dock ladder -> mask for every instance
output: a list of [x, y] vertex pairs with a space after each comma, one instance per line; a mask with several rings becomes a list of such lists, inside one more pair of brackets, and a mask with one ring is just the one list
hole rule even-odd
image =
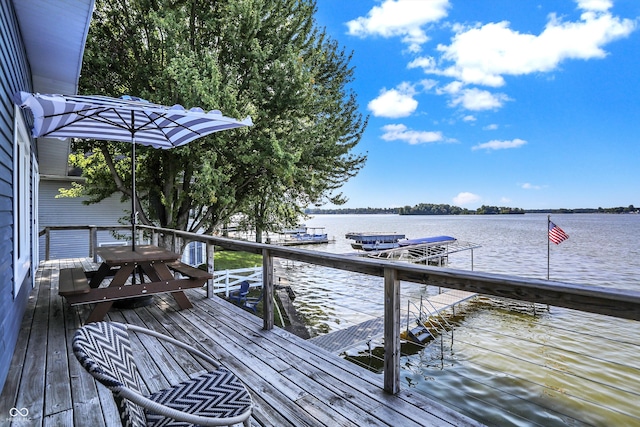
[[[407, 312], [407, 335], [408, 339], [417, 344], [424, 344], [428, 341], [435, 339], [439, 336], [444, 336], [451, 333], [451, 342], [453, 342], [453, 328], [446, 318], [440, 315], [440, 311], [427, 299], [421, 297], [419, 305], [409, 300]], [[411, 327], [412, 323], [416, 326]]]
[[477, 294], [469, 292], [457, 290], [452, 290], [430, 297], [424, 299], [421, 295], [419, 305], [408, 299], [407, 318], [407, 328], [406, 332], [408, 340], [419, 345], [424, 345], [429, 341], [434, 340], [440, 336], [442, 357], [444, 357], [444, 343], [445, 337], [448, 337], [450, 344], [450, 351], [453, 351], [453, 346], [454, 338], [453, 334], [454, 328], [444, 315], [442, 317], [442, 312], [451, 307], [455, 316], [455, 305], [467, 300], [474, 298]]

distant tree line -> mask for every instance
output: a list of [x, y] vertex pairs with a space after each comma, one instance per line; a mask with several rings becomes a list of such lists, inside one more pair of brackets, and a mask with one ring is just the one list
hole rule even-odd
[[475, 210], [471, 210], [447, 204], [435, 204], [421, 203], [414, 206], [407, 206], [395, 208], [347, 208], [325, 209], [306, 209], [305, 214], [388, 214], [411, 215], [485, 215], [508, 214], [541, 213], [565, 214], [570, 213], [611, 213], [615, 214], [636, 213], [640, 213], [640, 209], [630, 205], [628, 207], [594, 208], [586, 208], [568, 209], [564, 208], [554, 209], [527, 209], [508, 207], [489, 206], [484, 205]]
[[634, 207], [634, 205], [630, 205], [626, 207], [616, 207], [604, 208], [600, 207], [596, 208], [587, 208], [567, 209], [563, 208], [559, 209], [533, 210], [527, 210], [524, 212], [531, 213], [606, 213], [619, 214], [636, 213], [640, 213], [640, 208]]
[[330, 209], [308, 208], [305, 211], [306, 214], [369, 214], [398, 214], [400, 208], [374, 208], [369, 207], [365, 208], [338, 208]]
[[401, 215], [466, 215], [476, 213], [473, 211], [469, 211], [468, 209], [450, 205], [448, 204], [433, 204], [421, 203], [412, 207], [411, 206], [407, 206], [400, 208], [398, 213]]

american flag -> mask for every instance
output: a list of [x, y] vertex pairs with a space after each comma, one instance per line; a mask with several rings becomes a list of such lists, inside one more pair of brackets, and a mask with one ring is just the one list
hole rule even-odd
[[553, 223], [554, 222], [549, 221], [548, 237], [550, 241], [556, 244], [560, 244], [560, 243], [569, 238], [569, 236], [559, 227]]

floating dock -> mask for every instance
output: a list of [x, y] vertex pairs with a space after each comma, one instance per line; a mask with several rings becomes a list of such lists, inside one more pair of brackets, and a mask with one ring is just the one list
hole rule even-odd
[[[350, 327], [313, 338], [308, 341], [334, 354], [340, 354], [349, 349], [361, 344], [365, 344], [369, 341], [376, 341], [381, 339], [384, 333], [384, 316], [366, 321]], [[427, 298], [424, 302], [427, 307], [430, 315], [435, 315], [462, 302], [474, 298], [478, 294], [459, 290], [452, 290]], [[405, 319], [401, 327], [404, 328], [407, 326]]]

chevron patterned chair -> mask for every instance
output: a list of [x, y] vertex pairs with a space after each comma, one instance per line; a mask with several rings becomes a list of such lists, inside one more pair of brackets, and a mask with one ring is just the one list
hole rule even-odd
[[[180, 425], [219, 426], [243, 423], [245, 427], [250, 426], [250, 418], [253, 404], [249, 393], [237, 377], [209, 356], [195, 348], [163, 334], [142, 327], [114, 322], [98, 322], [85, 325], [75, 333], [72, 343], [73, 352], [83, 367], [98, 381], [112, 391], [120, 413], [122, 425], [127, 427]], [[136, 364], [129, 335], [129, 331], [150, 335], [169, 342], [203, 359], [215, 366], [216, 370], [204, 374], [148, 396], [143, 395], [140, 388], [141, 380]]]

